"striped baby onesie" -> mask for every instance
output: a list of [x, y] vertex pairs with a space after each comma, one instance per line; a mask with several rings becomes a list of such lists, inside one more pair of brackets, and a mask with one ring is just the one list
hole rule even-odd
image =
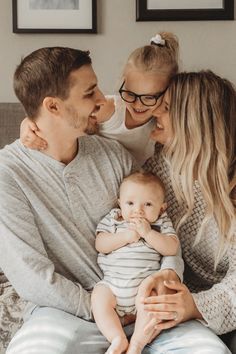
[[[104, 275], [103, 280], [98, 283], [108, 286], [116, 297], [117, 301], [116, 311], [121, 317], [128, 313], [135, 313], [135, 299], [139, 286], [143, 279], [160, 269], [160, 261], [162, 256], [142, 239], [141, 238], [138, 242], [126, 245], [108, 254], [98, 253], [98, 264], [102, 270]], [[127, 228], [129, 223], [123, 220], [119, 221], [120, 209], [112, 209], [110, 213], [105, 216], [98, 225], [96, 232], [105, 232], [117, 234]], [[151, 225], [153, 229], [163, 234], [170, 235], [176, 234], [171, 221], [166, 213], [164, 213]]]

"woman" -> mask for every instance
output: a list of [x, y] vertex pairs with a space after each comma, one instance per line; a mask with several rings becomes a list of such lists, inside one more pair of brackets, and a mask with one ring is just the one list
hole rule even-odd
[[[151, 312], [152, 319], [144, 331], [149, 331], [155, 322], [156, 330], [168, 329], [189, 320], [197, 319], [210, 328], [219, 335], [231, 332], [228, 336], [230, 350], [236, 354], [236, 263], [235, 218], [236, 166], [235, 156], [236, 146], [236, 92], [232, 84], [209, 71], [203, 71], [198, 73], [182, 73], [175, 76], [172, 80], [160, 106], [154, 113], [156, 120], [156, 127], [150, 137], [158, 143], [154, 156], [146, 162], [145, 169], [154, 173], [162, 179], [166, 186], [168, 207], [167, 211], [178, 231], [185, 263], [184, 285], [176, 281], [165, 283], [166, 287], [176, 292], [169, 295], [144, 297], [144, 310]], [[151, 291], [156, 286], [154, 277], [147, 279], [145, 286]], [[161, 320], [166, 322], [157, 323]]]

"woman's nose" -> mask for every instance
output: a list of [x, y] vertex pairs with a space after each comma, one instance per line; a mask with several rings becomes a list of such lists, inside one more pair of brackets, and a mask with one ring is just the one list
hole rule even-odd
[[154, 117], [158, 117], [162, 114], [163, 108], [162, 109], [162, 104], [157, 107], [156, 108], [152, 113], [153, 118]]

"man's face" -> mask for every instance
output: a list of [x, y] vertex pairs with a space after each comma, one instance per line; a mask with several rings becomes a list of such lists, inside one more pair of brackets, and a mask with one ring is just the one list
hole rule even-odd
[[77, 70], [73, 71], [70, 75], [70, 79], [72, 83], [72, 86], [70, 90], [69, 97], [63, 101], [61, 114], [63, 119], [64, 119], [70, 124], [68, 125], [78, 131], [78, 136], [86, 134], [95, 134], [98, 130], [98, 125], [97, 121], [96, 114], [100, 109], [100, 106], [105, 103], [105, 98], [99, 89], [97, 85], [97, 78], [93, 70], [91, 65], [85, 65]]

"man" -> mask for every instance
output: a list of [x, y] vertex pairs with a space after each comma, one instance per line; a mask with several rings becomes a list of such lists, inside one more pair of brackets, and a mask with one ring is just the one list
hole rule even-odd
[[[37, 122], [38, 134], [49, 142], [47, 149], [41, 152], [25, 148], [18, 140], [0, 151], [0, 235], [1, 239], [0, 258], [0, 266], [20, 296], [28, 301], [25, 324], [12, 340], [6, 353], [69, 353], [103, 353], [109, 345], [101, 335], [92, 321], [90, 306], [90, 294], [93, 287], [102, 276], [96, 261], [97, 255], [94, 247], [95, 229], [101, 218], [115, 205], [120, 181], [137, 167], [129, 153], [116, 142], [92, 135], [97, 131], [96, 114], [106, 100], [97, 85], [97, 78], [92, 68], [89, 53], [69, 48], [55, 47], [39, 49], [27, 56], [18, 67], [14, 76], [14, 88], [29, 117]], [[128, 327], [126, 331], [132, 331], [132, 327]]]

